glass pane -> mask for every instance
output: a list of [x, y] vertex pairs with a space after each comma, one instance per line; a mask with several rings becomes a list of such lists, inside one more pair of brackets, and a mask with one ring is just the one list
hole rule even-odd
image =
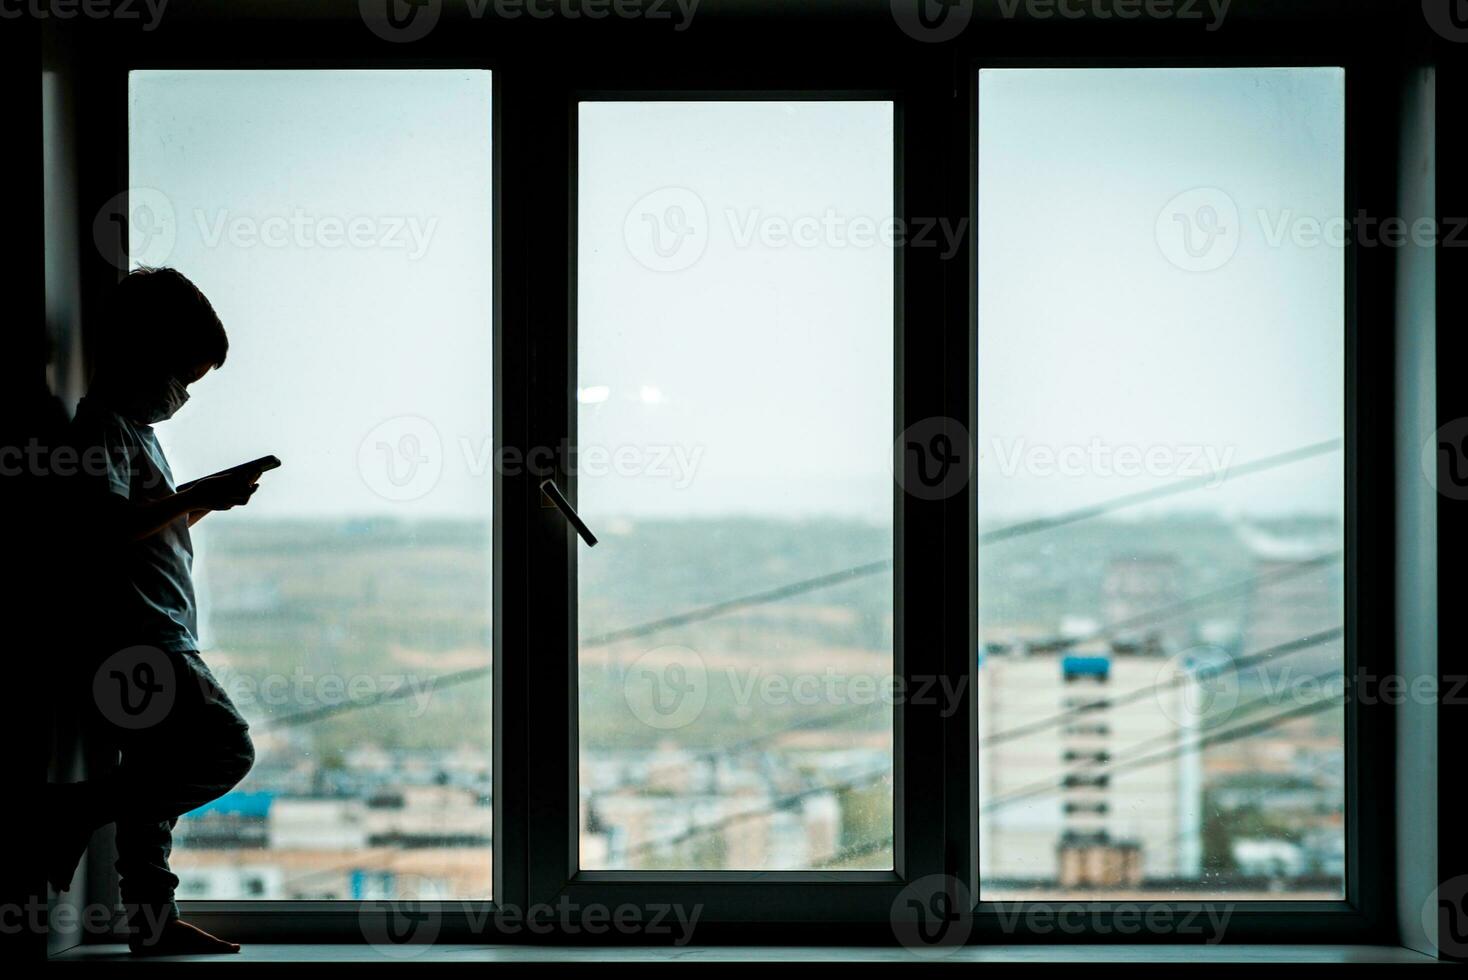
[[1343, 72], [1335, 68], [1211, 70], [986, 70], [980, 73], [978, 370], [981, 869], [983, 899], [1074, 897], [1340, 898], [1343, 893], [1343, 398], [1344, 347]]
[[892, 863], [892, 555], [893, 323], [893, 112], [886, 102], [619, 102], [582, 105], [579, 144], [579, 505], [601, 543], [579, 553], [581, 867], [590, 869], [732, 869], [890, 868]]
[[[491, 879], [490, 737], [491, 481], [487, 465], [492, 416], [490, 73], [486, 72], [145, 71], [130, 76], [130, 147], [134, 262], [174, 265], [201, 285], [225, 323], [232, 343], [226, 364], [197, 385], [186, 409], [158, 430], [181, 480], [274, 452], [285, 464], [265, 477], [249, 507], [209, 516], [194, 528], [204, 656], [252, 725], [259, 761], [238, 789], [180, 820], [174, 857], [182, 898], [340, 899], [488, 897]], [[150, 221], [161, 234], [139, 241], [135, 232]]]

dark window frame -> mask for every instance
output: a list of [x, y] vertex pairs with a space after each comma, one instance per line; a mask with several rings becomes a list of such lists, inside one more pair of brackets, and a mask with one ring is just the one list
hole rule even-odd
[[[1393, 936], [1394, 851], [1383, 842], [1391, 836], [1392, 814], [1364, 804], [1367, 800], [1387, 798], [1391, 790], [1394, 711], [1390, 706], [1347, 697], [1345, 719], [1345, 773], [1346, 877], [1344, 898], [1337, 901], [1111, 901], [1035, 902], [978, 900], [977, 848], [968, 864], [974, 895], [974, 934], [992, 941], [1046, 941], [1044, 936], [1014, 934], [1026, 908], [1070, 911], [1084, 924], [1074, 935], [1049, 941], [1169, 942], [1167, 934], [1117, 936], [1126, 918], [1137, 910], [1229, 915], [1225, 942], [1337, 942]], [[1391, 592], [1390, 568], [1363, 562], [1363, 555], [1390, 555], [1395, 540], [1388, 522], [1365, 517], [1391, 498], [1391, 475], [1362, 461], [1390, 458], [1392, 402], [1373, 381], [1391, 357], [1391, 336], [1363, 337], [1358, 324], [1390, 312], [1391, 255], [1365, 248], [1353, 240], [1345, 250], [1344, 297], [1345, 674], [1348, 679], [1384, 675], [1392, 670], [1390, 609], [1379, 598]], [[977, 179], [980, 71], [985, 68], [1162, 68], [1341, 67], [1345, 74], [1345, 160], [1343, 213], [1394, 214], [1386, 156], [1394, 152], [1386, 100], [1393, 91], [1391, 74], [1365, 53], [1290, 49], [1283, 38], [1265, 52], [1185, 58], [1169, 52], [1126, 56], [977, 54], [966, 63], [971, 163], [964, 190], [973, 227], [979, 221]], [[968, 368], [966, 417], [970, 432], [977, 432], [978, 275], [975, 270], [968, 285], [966, 330], [950, 329], [973, 345], [962, 353]], [[970, 495], [970, 574], [977, 583], [978, 537], [976, 500]], [[977, 613], [970, 616], [969, 649], [978, 649]], [[1199, 919], [1175, 921], [1178, 930], [1195, 927]], [[1197, 941], [1198, 936], [1173, 935], [1171, 941]], [[967, 735], [977, 743], [976, 718]], [[969, 267], [976, 270], [976, 256], [969, 256]]]
[[[567, 640], [537, 661], [536, 689], [568, 691], [564, 710], [546, 721], [556, 731], [555, 744], [532, 769], [534, 798], [553, 801], [545, 819], [532, 828], [529, 850], [534, 868], [530, 902], [618, 905], [628, 903], [703, 905], [702, 931], [731, 935], [776, 923], [805, 924], [820, 929], [887, 920], [888, 911], [907, 882], [943, 871], [941, 842], [936, 826], [923, 827], [924, 802], [941, 791], [935, 770], [922, 764], [942, 752], [938, 706], [894, 705], [894, 868], [889, 871], [591, 871], [578, 868], [576, 661], [576, 554], [581, 545], [563, 521], [549, 515], [541, 522], [548, 540], [534, 552], [548, 561], [543, 580], [557, 584], [540, 592], [533, 618]], [[729, 85], [717, 73], [695, 74], [686, 85], [647, 85], [648, 78], [623, 77], [619, 86], [599, 72], [560, 90], [568, 140], [562, 153], [568, 236], [559, 245], [566, 253], [564, 331], [537, 335], [537, 360], [560, 368], [541, 389], [533, 417], [544, 424], [531, 444], [556, 445], [563, 439], [575, 446], [577, 112], [582, 102], [650, 100], [663, 101], [887, 101], [893, 105], [894, 207], [900, 217], [915, 188], [903, 154], [912, 92], [905, 86], [882, 86], [854, 71], [849, 84], [832, 86], [829, 77], [780, 86]], [[902, 543], [923, 520], [921, 503], [893, 487], [894, 672], [907, 679], [938, 674], [941, 669], [920, 624], [933, 621], [914, 614], [914, 598], [939, 594], [931, 570], [903, 560]], [[902, 323], [930, 315], [932, 296], [903, 289], [916, 250], [894, 249], [894, 403], [892, 439], [916, 416], [908, 395], [919, 387], [904, 368], [914, 363]], [[557, 471], [556, 479], [575, 500], [575, 475]]]
[[[105, 106], [90, 109], [116, 154], [90, 174], [90, 195], [100, 201], [126, 178], [126, 78], [130, 68], [219, 68], [456, 67], [494, 70], [495, 286], [495, 439], [501, 445], [525, 448], [575, 424], [565, 383], [574, 371], [574, 185], [574, 109], [578, 92], [656, 92], [658, 97], [816, 95], [841, 77], [852, 91], [889, 93], [895, 104], [899, 214], [976, 219], [973, 189], [978, 68], [993, 65], [1255, 66], [1341, 64], [1347, 72], [1347, 205], [1392, 214], [1391, 159], [1396, 143], [1386, 95], [1394, 76], [1338, 37], [1302, 48], [1265, 28], [1237, 41], [1169, 30], [1149, 33], [1116, 58], [1057, 57], [1056, 51], [1084, 47], [1041, 28], [1020, 34], [1002, 58], [964, 51], [910, 50], [865, 77], [821, 56], [801, 68], [748, 67], [748, 46], [714, 47], [722, 61], [681, 60], [640, 75], [591, 57], [576, 71], [448, 45], [406, 55], [363, 40], [332, 59], [313, 56], [311, 30], [273, 56], [259, 54], [269, 31], [249, 32], [201, 56], [198, 30], [125, 53], [102, 51]], [[530, 480], [495, 477], [495, 746], [495, 901], [523, 905], [566, 889], [616, 901], [712, 900], [729, 906], [699, 938], [735, 942], [792, 938], [867, 943], [886, 912], [896, 881], [850, 873], [837, 914], [815, 928], [807, 905], [839, 887], [773, 875], [727, 875], [565, 876], [576, 836], [557, 845], [543, 830], [565, 814], [544, 799], [574, 791], [531, 762], [527, 746], [546, 735], [531, 695], [564, 678], [575, 656], [573, 619], [554, 605], [574, 602], [574, 538], [544, 513]], [[1347, 670], [1391, 668], [1391, 528], [1362, 516], [1390, 506], [1392, 440], [1390, 399], [1370, 384], [1390, 359], [1391, 337], [1362, 335], [1358, 322], [1390, 322], [1390, 255], [1347, 252]], [[1348, 885], [1346, 902], [1260, 902], [1235, 911], [1225, 942], [1392, 942], [1393, 818], [1365, 802], [1392, 799], [1392, 709], [1352, 705], [1347, 722]], [[899, 248], [897, 376], [895, 421], [943, 415], [963, 419], [975, 431], [975, 263], [968, 238], [949, 262]], [[937, 673], [972, 690], [977, 631], [972, 584], [977, 581], [976, 507], [971, 490], [930, 508], [906, 502], [894, 558], [936, 548], [897, 599], [905, 650], [932, 650]], [[903, 825], [899, 803], [896, 832], [908, 836], [905, 870], [943, 869], [977, 894], [977, 798], [976, 705], [970, 696], [953, 717], [922, 719], [894, 760], [907, 778], [942, 787], [924, 808], [928, 833]], [[361, 905], [353, 902], [187, 902], [189, 914], [242, 936], [360, 940]], [[1083, 903], [1089, 927], [1062, 935], [1029, 931], [1013, 914], [1022, 903], [976, 903], [973, 938], [1009, 942], [1189, 942], [1186, 935], [1120, 935], [1108, 928], [1117, 903]], [[475, 916], [496, 908], [491, 901], [462, 913], [444, 908], [442, 938], [497, 938], [470, 928]], [[577, 750], [573, 727], [542, 745], [545, 754]], [[1219, 903], [1126, 903], [1189, 912]], [[530, 581], [569, 581], [568, 594], [531, 589]], [[113, 273], [92, 269], [94, 289]]]

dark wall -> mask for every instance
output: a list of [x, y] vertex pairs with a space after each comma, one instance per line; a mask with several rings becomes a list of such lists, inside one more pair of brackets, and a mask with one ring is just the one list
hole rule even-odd
[[[68, 32], [43, 27], [41, 85], [43, 181], [42, 188], [44, 243], [44, 320], [42, 337], [47, 362], [42, 368], [57, 412], [72, 413], [82, 388], [81, 302], [78, 132], [76, 55]], [[87, 776], [80, 721], [66, 703], [60, 701], [49, 717], [50, 754], [47, 777], [50, 782], [74, 782]], [[47, 935], [49, 953], [62, 950], [81, 942], [79, 897], [88, 894], [85, 864], [78, 872], [70, 892], [59, 895], [48, 892], [47, 915], [53, 925]], [[60, 906], [69, 906], [70, 916], [57, 915]]]
[[[4, 151], [0, 153], [0, 184], [7, 202], [0, 257], [0, 285], [5, 299], [0, 304], [0, 448], [6, 448], [6, 475], [0, 479], [0, 512], [6, 516], [6, 556], [28, 556], [32, 539], [25, 533], [27, 512], [37, 507], [38, 491], [11, 453], [25, 445], [27, 433], [45, 428], [50, 406], [41, 367], [44, 357], [41, 339], [42, 308], [41, 205], [38, 189], [41, 176], [39, 34], [33, 25], [5, 23], [0, 32], [0, 90], [0, 132], [4, 133]], [[38, 678], [26, 613], [34, 609], [35, 595], [27, 576], [6, 576], [4, 612], [4, 708], [1, 712], [0, 778], [21, 792], [7, 794], [8, 805], [0, 809], [0, 828], [9, 849], [0, 881], [0, 904], [25, 910], [37, 894], [39, 856], [34, 849], [15, 849], [12, 842], [32, 817], [25, 808], [39, 790], [45, 751], [38, 736], [45, 715], [34, 707]], [[42, 936], [5, 931], [0, 940], [33, 955], [44, 949]]]

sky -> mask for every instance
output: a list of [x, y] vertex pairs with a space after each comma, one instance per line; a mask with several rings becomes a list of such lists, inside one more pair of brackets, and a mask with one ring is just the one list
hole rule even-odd
[[[1343, 433], [1344, 249], [1312, 240], [1310, 220], [1326, 225], [1343, 215], [1344, 75], [1333, 68], [1282, 69], [984, 70], [979, 82], [979, 493], [981, 514], [1050, 513], [1194, 475], [1189, 460], [1246, 461], [1339, 437]], [[1336, 455], [1173, 498], [1165, 506], [1237, 513], [1340, 512], [1342, 456]], [[1083, 461], [1062, 473], [1037, 446]], [[1132, 465], [1136, 454], [1149, 452], [1151, 464]]]
[[[985, 70], [980, 79], [979, 234], [979, 484], [982, 516], [1033, 515], [1090, 503], [1342, 434], [1344, 249], [1304, 241], [1295, 231], [1342, 215], [1343, 75], [1338, 69], [1024, 70]], [[133, 72], [130, 91], [133, 260], [179, 267], [209, 294], [232, 336], [227, 366], [195, 386], [193, 401], [160, 431], [181, 480], [273, 451], [286, 465], [267, 477], [249, 512], [266, 516], [488, 516], [492, 387], [491, 77], [487, 71]], [[886, 521], [891, 509], [893, 168], [891, 103], [887, 102], [585, 102], [579, 110], [578, 283], [581, 507], [589, 515], [832, 515]], [[1177, 498], [1168, 506], [1238, 512], [1339, 511], [1340, 455]]]
[[890, 516], [893, 482], [888, 460], [893, 442], [893, 250], [879, 226], [893, 217], [893, 112], [891, 102], [600, 102], [580, 107], [578, 209], [579, 424], [581, 445], [686, 447], [682, 482], [652, 470], [581, 481], [581, 502], [593, 513], [765, 513], [793, 516], [832, 513], [884, 521]]
[[225, 366], [192, 387], [191, 402], [158, 431], [180, 480], [274, 452], [284, 464], [266, 476], [248, 511], [255, 516], [488, 516], [490, 479], [474, 477], [465, 459], [479, 460], [492, 432], [492, 176], [490, 72], [456, 71], [134, 71], [130, 80], [130, 186], [161, 194], [174, 215], [176, 232], [140, 249], [135, 238], [132, 258], [173, 265], [196, 282], [210, 298], [230, 334], [231, 348]]

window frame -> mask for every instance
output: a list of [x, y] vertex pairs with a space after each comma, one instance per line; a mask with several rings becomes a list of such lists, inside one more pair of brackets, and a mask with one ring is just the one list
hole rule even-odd
[[[976, 222], [977, 84], [981, 67], [1242, 67], [1338, 64], [1346, 69], [1346, 212], [1394, 213], [1392, 71], [1334, 38], [1306, 50], [1246, 32], [1229, 48], [1161, 30], [1111, 58], [1056, 54], [1071, 47], [1041, 28], [997, 56], [979, 51], [987, 41], [935, 58], [927, 47], [865, 73], [823, 61], [772, 72], [690, 60], [641, 74], [591, 60], [574, 68], [524, 63], [500, 54], [437, 50], [408, 58], [364, 43], [343, 58], [319, 58], [296, 46], [266, 58], [242, 38], [205, 57], [191, 52], [189, 35], [136, 53], [98, 51], [106, 101], [88, 110], [114, 152], [82, 177], [88, 200], [100, 201], [127, 184], [126, 72], [135, 68], [480, 68], [493, 70], [495, 440], [524, 450], [560, 433], [575, 435], [575, 106], [587, 98], [827, 98], [840, 91], [893, 100], [897, 213]], [[569, 722], [549, 739], [536, 692], [551, 690], [574, 669], [575, 536], [543, 509], [532, 480], [495, 473], [494, 484], [494, 900], [482, 904], [444, 903], [441, 939], [518, 940], [472, 927], [498, 907], [566, 894], [578, 901], [700, 901], [717, 908], [700, 924], [699, 941], [884, 941], [891, 897], [916, 872], [951, 874], [977, 897], [977, 716], [972, 696], [947, 718], [894, 713], [894, 828], [903, 856], [894, 872], [784, 873], [575, 872], [575, 788], [556, 759], [575, 760], [575, 689], [562, 707]], [[1361, 332], [1361, 322], [1392, 322], [1392, 255], [1351, 244], [1346, 253], [1346, 646], [1348, 671], [1385, 672], [1393, 666], [1393, 528], [1366, 515], [1391, 512], [1392, 392], [1377, 382], [1394, 349], [1391, 331]], [[1394, 709], [1348, 700], [1346, 729], [1347, 894], [1343, 902], [1258, 902], [1234, 911], [1224, 942], [1391, 942], [1395, 857], [1392, 805], [1378, 811], [1366, 801], [1393, 800]], [[931, 673], [972, 690], [976, 675], [977, 509], [972, 481], [964, 493], [930, 506], [899, 499], [894, 511], [895, 667], [906, 675]], [[895, 261], [895, 436], [905, 419], [950, 416], [976, 430], [977, 275], [971, 233], [949, 260], [899, 247]], [[193, 919], [244, 938], [362, 941], [363, 902], [181, 902]], [[972, 942], [1193, 942], [1180, 935], [1115, 932], [1115, 902], [1081, 903], [1089, 926], [1060, 935], [1004, 926], [1015, 905], [974, 901]], [[938, 790], [920, 822], [903, 818], [920, 795], [901, 792], [910, 779]], [[1220, 903], [1126, 903], [1189, 912]], [[87, 273], [95, 297], [113, 272], [92, 268]], [[565, 581], [566, 590], [530, 586]], [[825, 918], [807, 918], [817, 903]]]
[[[540, 591], [533, 619], [565, 639], [563, 649], [551, 644], [547, 656], [535, 658], [533, 688], [568, 691], [566, 705], [546, 725], [556, 732], [554, 744], [532, 767], [532, 797], [554, 800], [545, 820], [534, 825], [528, 850], [533, 871], [530, 902], [617, 905], [625, 903], [702, 905], [699, 931], [735, 935], [751, 927], [766, 929], [773, 921], [791, 926], [846, 927], [853, 923], [886, 923], [894, 899], [911, 880], [943, 872], [943, 852], [937, 826], [922, 826], [922, 801], [942, 791], [935, 769], [922, 763], [942, 752], [939, 712], [900, 702], [893, 705], [894, 777], [894, 868], [890, 871], [662, 871], [581, 870], [578, 866], [577, 725], [577, 537], [554, 511], [545, 511], [541, 524], [547, 542], [533, 551], [546, 559], [545, 579], [556, 586]], [[532, 418], [543, 423], [532, 445], [576, 444], [578, 114], [581, 103], [619, 101], [888, 101], [893, 111], [894, 212], [900, 219], [909, 214], [915, 173], [905, 163], [911, 91], [852, 74], [850, 85], [832, 87], [829, 76], [756, 86], [729, 83], [714, 72], [655, 87], [633, 74], [614, 79], [599, 71], [560, 90], [566, 121], [562, 192], [567, 203], [566, 238], [558, 244], [566, 252], [564, 330], [537, 334], [535, 360], [553, 365]], [[893, 485], [893, 671], [907, 680], [941, 672], [914, 608], [914, 595], [936, 595], [933, 571], [903, 558], [903, 543], [934, 511]], [[932, 296], [904, 289], [922, 250], [894, 247], [894, 383], [893, 440], [911, 419], [931, 414], [911, 395], [922, 387], [907, 371], [922, 361], [905, 354], [913, 340], [902, 327], [929, 314]], [[575, 502], [575, 476], [557, 469], [555, 480]]]
[[[501, 193], [501, 133], [504, 127], [497, 58], [431, 59], [419, 62], [356, 56], [338, 61], [320, 59], [265, 61], [251, 55], [207, 58], [166, 53], [143, 57], [107, 57], [103, 74], [114, 97], [95, 121], [107, 124], [114, 153], [106, 159], [111, 171], [92, 173], [92, 194], [100, 201], [112, 186], [130, 190], [128, 79], [132, 71], [169, 70], [245, 71], [428, 70], [487, 71], [491, 73], [492, 265], [492, 357], [498, 366], [517, 355], [515, 338], [501, 327], [505, 306], [515, 298], [503, 296], [503, 216], [506, 202]], [[491, 669], [492, 897], [489, 901], [467, 899], [432, 903], [440, 920], [437, 933], [445, 938], [485, 935], [480, 923], [490, 922], [507, 895], [515, 895], [513, 827], [523, 808], [523, 796], [508, 789], [523, 773], [523, 751], [505, 753], [504, 738], [525, 725], [519, 702], [505, 694], [517, 678], [513, 667], [506, 673], [499, 654], [512, 640], [513, 617], [501, 615], [525, 589], [524, 579], [505, 575], [503, 537], [520, 529], [504, 522], [502, 501], [511, 489], [500, 467], [495, 467], [492, 482], [492, 612]], [[177, 899], [181, 913], [208, 930], [226, 931], [246, 939], [365, 941], [364, 929], [371, 923], [385, 923], [390, 911], [385, 902], [346, 900]], [[501, 381], [523, 376], [496, 370], [491, 392], [493, 441], [497, 446], [514, 443], [513, 415], [504, 409], [520, 393], [506, 390]], [[93, 265], [93, 288], [99, 296], [123, 274], [118, 269]]]
[[[1389, 895], [1395, 872], [1390, 848], [1371, 845], [1390, 835], [1391, 816], [1362, 805], [1391, 786], [1393, 709], [1350, 696], [1352, 678], [1386, 675], [1392, 668], [1390, 610], [1383, 610], [1379, 596], [1391, 594], [1390, 568], [1362, 563], [1362, 554], [1390, 555], [1393, 539], [1386, 521], [1365, 518], [1390, 498], [1390, 479], [1368, 479], [1361, 458], [1390, 452], [1392, 403], [1366, 372], [1373, 356], [1390, 359], [1391, 337], [1363, 338], [1359, 329], [1363, 308], [1379, 312], [1391, 293], [1381, 291], [1391, 274], [1390, 257], [1372, 253], [1353, 239], [1344, 250], [1344, 573], [1344, 668], [1348, 684], [1344, 720], [1346, 869], [1345, 896], [1340, 900], [1194, 901], [983, 901], [979, 896], [977, 845], [964, 866], [972, 876], [974, 935], [992, 941], [1015, 941], [1013, 924], [1034, 908], [1073, 911], [1087, 924], [1069, 937], [1050, 936], [1048, 941], [1145, 942], [1190, 941], [1177, 934], [1129, 931], [1124, 924], [1137, 910], [1178, 915], [1229, 915], [1226, 942], [1341, 942], [1392, 935]], [[979, 89], [984, 68], [1207, 68], [1340, 67], [1345, 75], [1343, 215], [1356, 214], [1358, 207], [1379, 214], [1395, 213], [1380, 174], [1384, 165], [1382, 91], [1390, 91], [1387, 74], [1360, 57], [1313, 57], [1297, 53], [1210, 58], [980, 55], [967, 60], [970, 159], [964, 192], [973, 229], [978, 227]], [[966, 417], [970, 432], [978, 432], [977, 349], [979, 332], [977, 254], [970, 255], [966, 329], [954, 332], [969, 339]], [[968, 494], [970, 571], [977, 593], [978, 559], [977, 490], [971, 483]], [[970, 619], [970, 650], [980, 648], [976, 603]], [[975, 711], [965, 736], [977, 747], [979, 730]], [[971, 669], [970, 690], [979, 682], [976, 662]], [[1197, 918], [1178, 924], [1178, 930], [1198, 924]], [[1031, 933], [1025, 941], [1047, 941]], [[977, 750], [972, 777], [977, 780]]]

